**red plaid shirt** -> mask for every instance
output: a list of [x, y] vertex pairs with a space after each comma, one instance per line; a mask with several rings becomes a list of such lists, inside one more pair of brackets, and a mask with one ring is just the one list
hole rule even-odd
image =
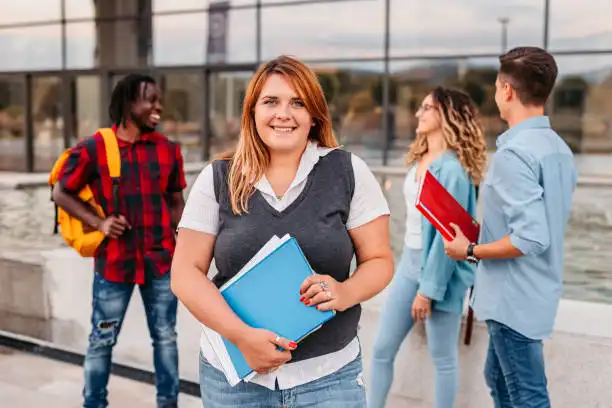
[[[133, 144], [118, 139], [121, 159], [121, 174], [119, 192], [119, 213], [125, 217], [131, 226], [119, 239], [105, 239], [95, 253], [95, 271], [109, 281], [141, 284], [145, 282], [145, 276], [159, 278], [169, 272], [175, 247], [175, 232], [172, 225], [170, 206], [170, 197], [173, 192], [181, 192], [186, 186], [182, 156], [179, 145], [171, 141], [159, 133], [153, 132], [144, 135]], [[103, 137], [99, 132], [80, 142], [73, 148], [60, 175], [59, 181], [68, 192], [76, 193], [86, 185], [90, 184], [96, 201], [104, 208], [105, 215], [113, 212], [112, 184], [107, 164]]]

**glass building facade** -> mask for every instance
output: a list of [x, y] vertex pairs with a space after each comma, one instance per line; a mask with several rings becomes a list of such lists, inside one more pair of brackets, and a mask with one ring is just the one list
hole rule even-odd
[[557, 130], [577, 153], [593, 158], [584, 162], [585, 172], [602, 170], [612, 149], [612, 34], [607, 18], [612, 12], [612, 3], [590, 0], [580, 3], [569, 0], [530, 1], [514, 0], [479, 0], [461, 4], [453, 0], [439, 0], [435, 4], [414, 0], [99, 0], [0, 0], [0, 170], [47, 171], [61, 151], [108, 123], [107, 106], [112, 85], [127, 72], [143, 72], [153, 75], [160, 83], [166, 99], [161, 131], [181, 142], [188, 161], [201, 161], [230, 146], [237, 139], [242, 99], [247, 82], [259, 63], [284, 53], [296, 56], [310, 64], [319, 76], [330, 105], [338, 138], [347, 148], [360, 153], [371, 164], [400, 164], [406, 148], [414, 136], [415, 110], [424, 94], [438, 83], [466, 88], [480, 107], [491, 147], [504, 126], [498, 119], [493, 97], [497, 57], [503, 50], [519, 45], [537, 45], [549, 49], [557, 58], [561, 74], [547, 110]]

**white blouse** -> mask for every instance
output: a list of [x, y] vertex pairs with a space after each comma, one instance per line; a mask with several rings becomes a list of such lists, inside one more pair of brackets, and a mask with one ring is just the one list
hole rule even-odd
[[[344, 349], [329, 354], [283, 365], [277, 370], [268, 374], [258, 374], [250, 381], [268, 388], [274, 391], [277, 382], [280, 389], [292, 388], [336, 372], [358, 356], [360, 348], [358, 339], [354, 338]], [[350, 204], [350, 209], [347, 224], [349, 230], [365, 224], [381, 216], [390, 214], [387, 202], [379, 183], [364, 161], [353, 153], [351, 157], [355, 183], [354, 194]], [[210, 164], [201, 171], [189, 194], [179, 227], [217, 235], [218, 230], [218, 218], [219, 206], [215, 198], [213, 171]], [[269, 182], [264, 176], [255, 186], [262, 194], [268, 203], [280, 212], [288, 207], [302, 192], [309, 174], [320, 158], [335, 149], [320, 147], [315, 142], [310, 142], [302, 156], [295, 178], [282, 198], [277, 198]], [[200, 341], [201, 351], [210, 364], [219, 369], [220, 365], [216, 359], [206, 336], [202, 335]]]
[[416, 176], [417, 164], [411, 167], [406, 176], [404, 184], [404, 194], [406, 205], [406, 219], [405, 246], [412, 249], [421, 249], [422, 245], [421, 236], [421, 226], [422, 218], [421, 214], [415, 205], [418, 193], [419, 181]]

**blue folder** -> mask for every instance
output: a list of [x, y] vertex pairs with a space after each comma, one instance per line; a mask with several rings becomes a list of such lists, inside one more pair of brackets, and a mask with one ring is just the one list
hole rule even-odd
[[[334, 317], [335, 311], [318, 311], [316, 307], [304, 305], [300, 300], [299, 289], [304, 280], [314, 273], [295, 238], [290, 238], [244, 274], [221, 290], [221, 294], [234, 312], [249, 326], [269, 330], [284, 338], [297, 342], [316, 330], [324, 323]], [[253, 372], [240, 351], [234, 344], [223, 338], [229, 356], [241, 380]]]

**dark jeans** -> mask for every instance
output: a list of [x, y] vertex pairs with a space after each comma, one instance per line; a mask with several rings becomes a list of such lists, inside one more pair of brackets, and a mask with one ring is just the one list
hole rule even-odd
[[487, 324], [490, 340], [485, 369], [485, 378], [493, 399], [495, 408], [551, 408], [547, 387], [542, 341], [528, 338], [508, 327], [498, 322], [489, 320]]
[[[107, 388], [111, 367], [112, 350], [117, 341], [131, 296], [135, 285], [109, 282], [95, 272], [93, 284], [92, 311], [92, 328], [84, 364], [85, 384], [83, 392], [85, 408], [104, 408], [108, 406], [107, 395]], [[175, 332], [177, 309], [177, 300], [170, 288], [170, 273], [163, 278], [158, 280], [152, 279], [144, 285], [139, 285], [140, 292], [145, 308], [148, 327], [153, 344], [153, 352], [157, 391], [157, 407], [162, 408], [176, 408], [179, 390], [178, 357]]]

